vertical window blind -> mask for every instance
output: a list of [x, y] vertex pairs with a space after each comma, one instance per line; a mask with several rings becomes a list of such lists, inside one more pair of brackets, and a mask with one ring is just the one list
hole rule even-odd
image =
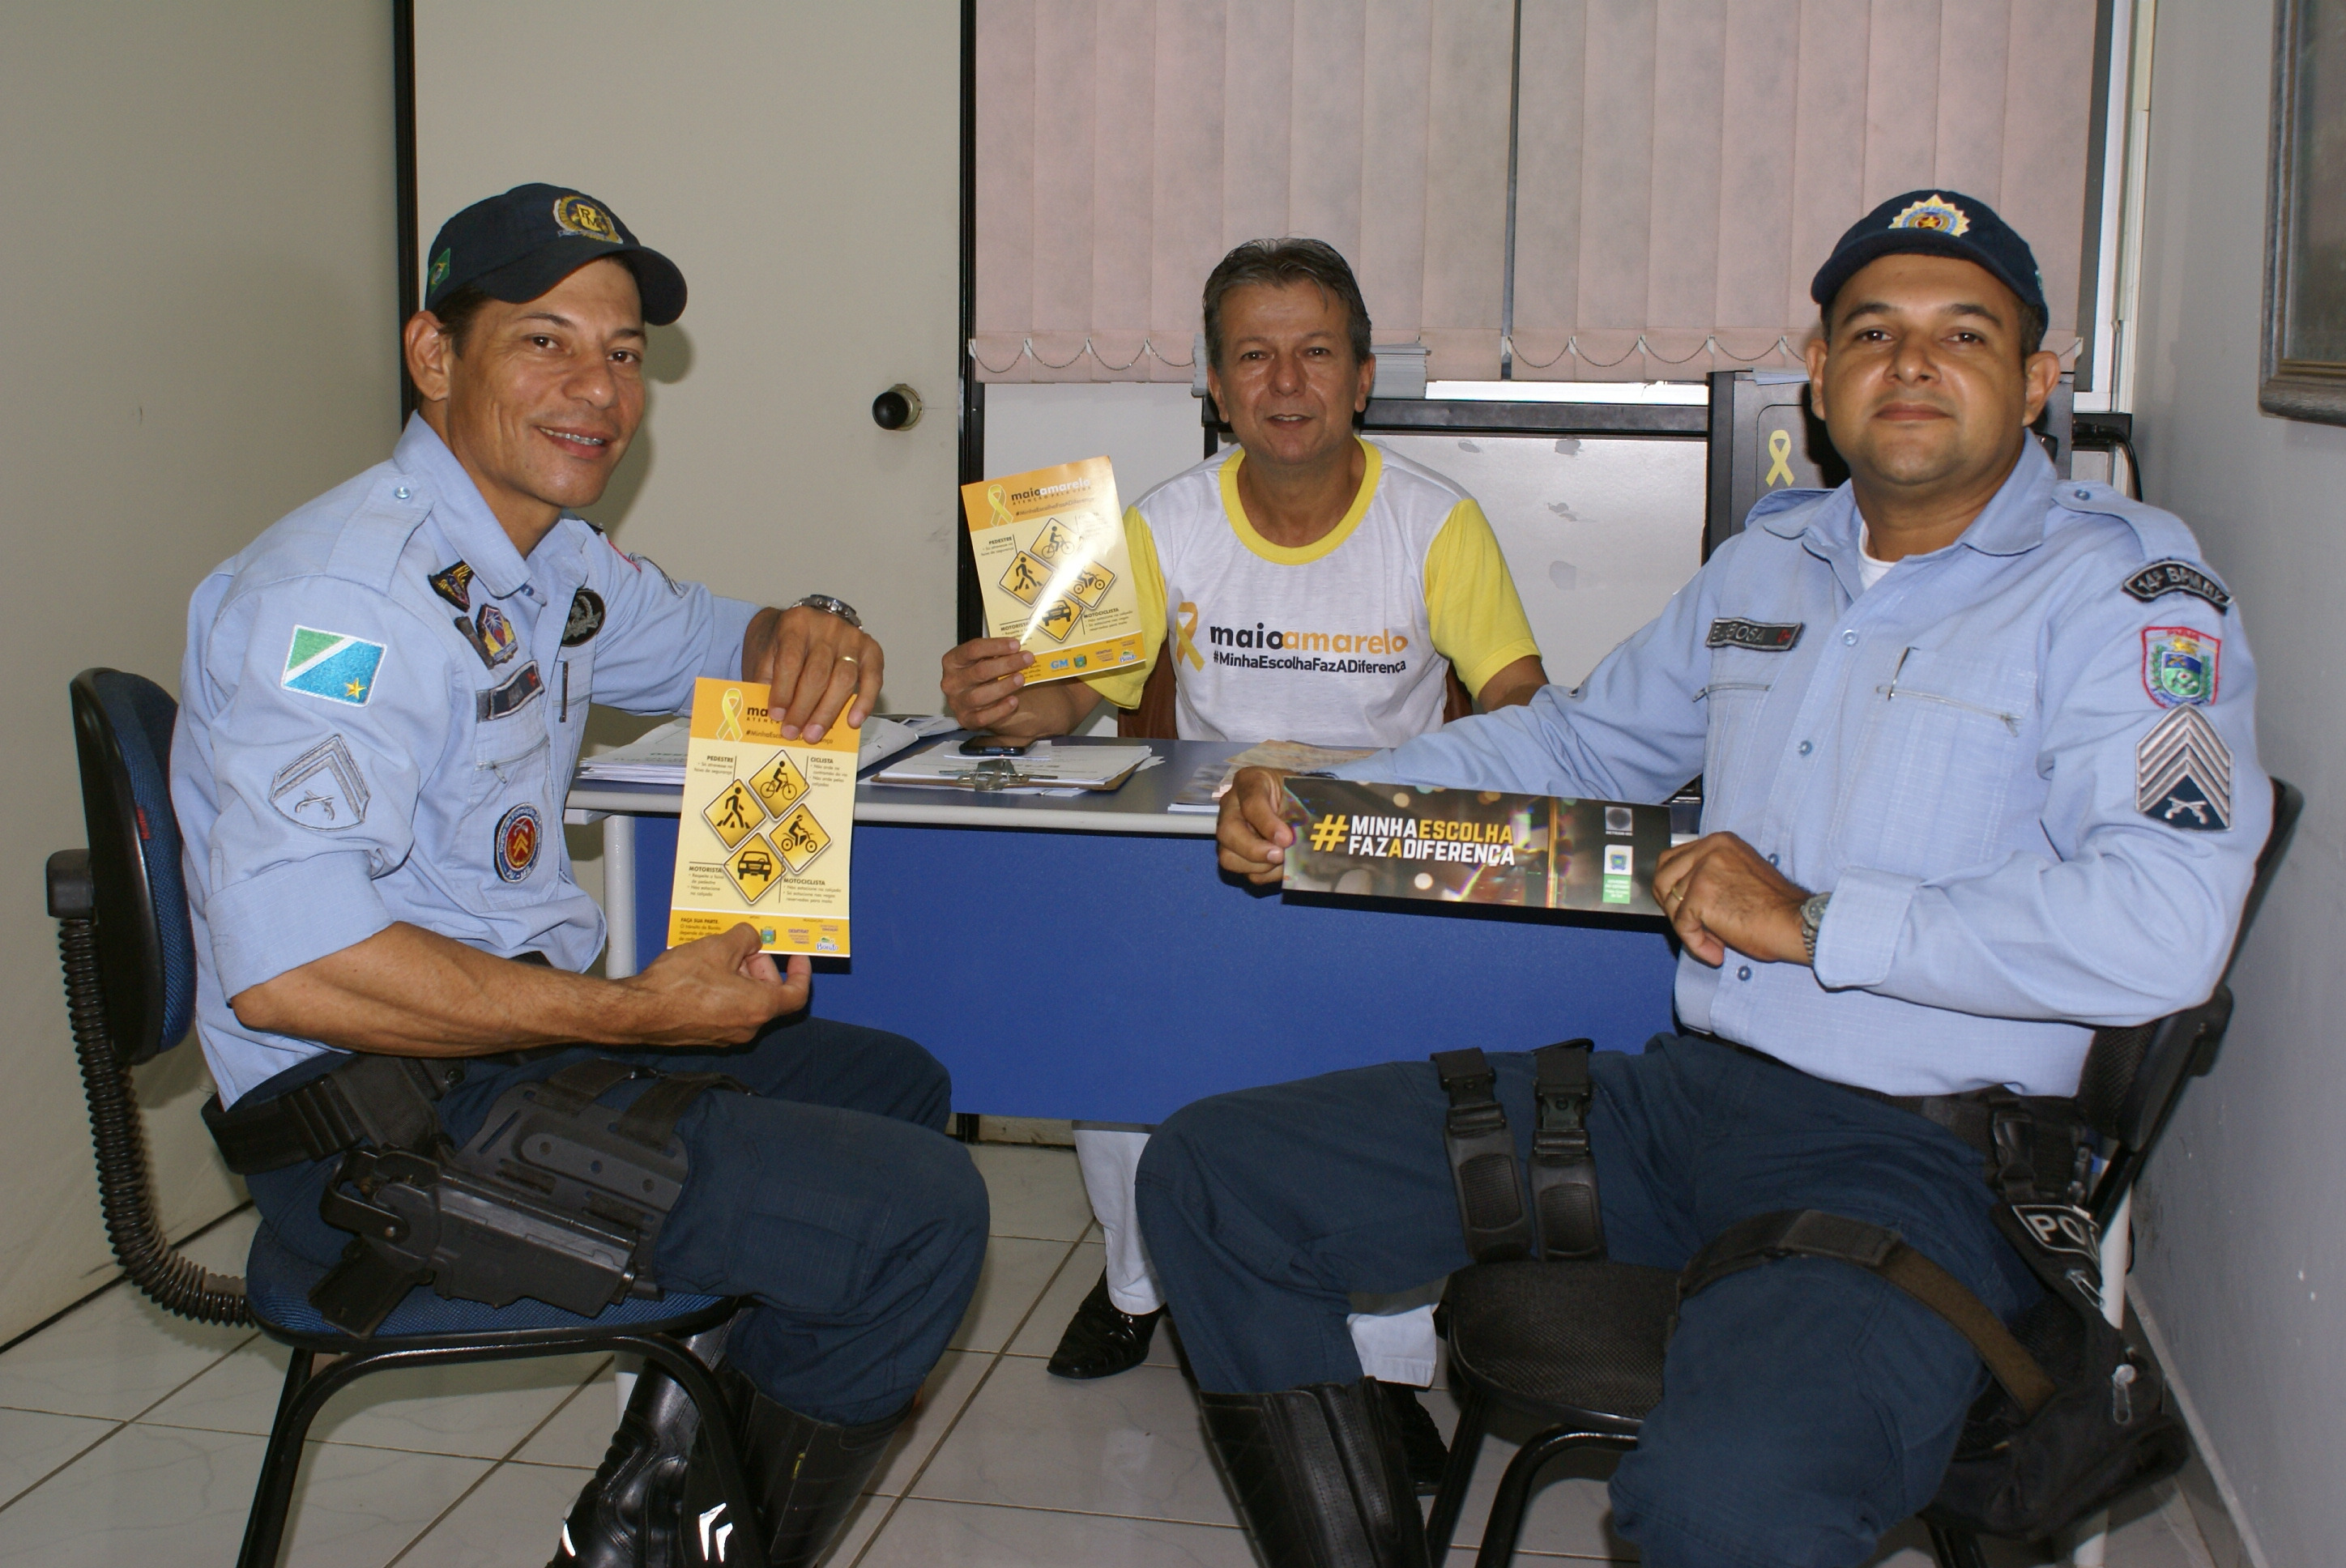
[[1188, 380], [1203, 279], [1229, 245], [1265, 235], [1309, 235], [1335, 244], [1357, 270], [1380, 342], [1422, 341], [1434, 378], [1545, 380], [1687, 380], [1723, 367], [1791, 367], [1815, 320], [1807, 282], [1841, 230], [1878, 201], [1911, 187], [1956, 188], [1994, 206], [2035, 248], [2052, 313], [2046, 346], [2074, 351], [2094, 96], [2095, 0], [980, 0], [977, 7], [974, 357], [984, 381]]

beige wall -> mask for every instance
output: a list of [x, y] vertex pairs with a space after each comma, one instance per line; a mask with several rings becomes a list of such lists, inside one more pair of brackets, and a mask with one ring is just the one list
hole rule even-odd
[[[187, 598], [201, 575], [286, 510], [382, 455], [396, 430], [390, 7], [377, 0], [147, 0], [143, 3], [16, 5], [0, 11], [0, 199], [8, 253], [0, 316], [11, 372], [0, 383], [0, 517], [9, 545], [0, 581], [0, 731], [11, 743], [0, 838], [0, 1052], [8, 1088], [0, 1104], [9, 1188], [0, 1218], [0, 1339], [14, 1335], [109, 1278], [85, 1115], [63, 1009], [54, 926], [41, 906], [39, 865], [50, 850], [84, 842], [65, 689], [73, 672], [99, 663], [145, 673], [177, 691]], [[196, 1120], [201, 1065], [192, 1046], [163, 1060], [141, 1085], [158, 1136], [157, 1186], [176, 1234], [241, 1201]]]
[[2270, 0], [2162, 0], [2157, 8], [2141, 283], [2135, 414], [2147, 495], [2192, 524], [2211, 564], [2236, 596], [2239, 631], [2255, 644], [2260, 759], [2307, 794], [2304, 820], [2234, 976], [2239, 1009], [2218, 1068], [2190, 1090], [2141, 1187], [2136, 1211], [2137, 1303], [2188, 1397], [2196, 1434], [2224, 1489], [2249, 1561], [2280, 1567], [2340, 1562], [2346, 1535], [2346, 1490], [2338, 1486], [2340, 1412], [2346, 1401], [2346, 1167], [2338, 1133], [2346, 1121], [2346, 967], [2339, 962], [2346, 888], [2346, 703], [2339, 677], [2337, 584], [2345, 579], [2346, 429], [2267, 417], [2256, 407], [2272, 31]]
[[[648, 363], [655, 383], [646, 430], [595, 515], [630, 549], [732, 596], [783, 604], [815, 590], [854, 602], [888, 653], [887, 708], [934, 712], [939, 660], [954, 634], [959, 11], [953, 0], [894, 0], [872, 5], [728, 0], [648, 8], [630, 0], [508, 0], [490, 8], [452, 0], [418, 0], [415, 21], [421, 221], [424, 242], [461, 206], [524, 181], [572, 183], [609, 203], [643, 241], [675, 259], [689, 281], [690, 306], [676, 328], [657, 329]], [[872, 397], [900, 381], [922, 393], [927, 412], [911, 433], [882, 433], [868, 413]], [[611, 46], [582, 70], [586, 38]]]

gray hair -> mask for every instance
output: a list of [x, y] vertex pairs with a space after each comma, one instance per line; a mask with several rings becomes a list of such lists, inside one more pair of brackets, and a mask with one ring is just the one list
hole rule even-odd
[[1230, 250], [1210, 273], [1203, 290], [1203, 324], [1209, 362], [1219, 369], [1223, 361], [1221, 305], [1234, 289], [1257, 283], [1281, 287], [1308, 280], [1343, 304], [1348, 317], [1348, 342], [1357, 362], [1366, 362], [1372, 356], [1370, 319], [1355, 275], [1341, 253], [1322, 240], [1300, 238], [1250, 239]]

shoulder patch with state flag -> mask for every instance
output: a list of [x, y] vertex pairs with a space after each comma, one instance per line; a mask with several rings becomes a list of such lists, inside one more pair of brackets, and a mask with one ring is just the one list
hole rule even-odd
[[378, 669], [385, 652], [383, 645], [338, 632], [296, 626], [293, 629], [280, 684], [285, 688], [351, 706], [365, 706], [372, 697]]

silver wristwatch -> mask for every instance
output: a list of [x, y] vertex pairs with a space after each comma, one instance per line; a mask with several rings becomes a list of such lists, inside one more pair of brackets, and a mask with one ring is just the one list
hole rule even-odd
[[811, 594], [795, 602], [790, 608], [809, 607], [837, 616], [857, 629], [862, 627], [861, 616], [851, 605], [834, 596], [821, 594]]
[[1831, 894], [1828, 891], [1815, 893], [1804, 901], [1800, 908], [1801, 933], [1809, 962], [1813, 966], [1820, 928]]

